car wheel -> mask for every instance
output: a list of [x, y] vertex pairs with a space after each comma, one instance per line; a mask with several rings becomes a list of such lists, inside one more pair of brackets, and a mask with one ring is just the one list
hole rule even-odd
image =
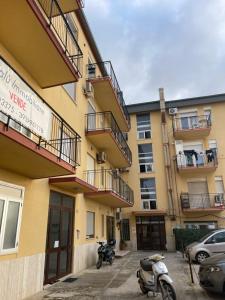
[[209, 257], [209, 254], [207, 252], [201, 251], [200, 253], [199, 251], [196, 255], [196, 260], [198, 263], [202, 263], [205, 259]]

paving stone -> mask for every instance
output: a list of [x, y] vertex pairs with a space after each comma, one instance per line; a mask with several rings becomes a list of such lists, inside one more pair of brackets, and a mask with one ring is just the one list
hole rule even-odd
[[[78, 279], [72, 283], [58, 282], [47, 289], [43, 292], [26, 300], [88, 300], [125, 300], [130, 299], [134, 300], [151, 299], [157, 300], [162, 298], [159, 296], [152, 298], [142, 294], [140, 290], [136, 276], [136, 271], [139, 266], [139, 260], [144, 257], [151, 255], [153, 253], [147, 252], [132, 252], [125, 256], [114, 261], [113, 265], [104, 264], [101, 269], [98, 270], [94, 267], [87, 269], [76, 276]], [[176, 253], [165, 253], [166, 258], [165, 261], [175, 286], [177, 295], [177, 300], [224, 300], [223, 296], [206, 293], [198, 284], [197, 274], [198, 270], [198, 265], [194, 265], [194, 274], [195, 284], [192, 286], [189, 271], [189, 267], [180, 254]]]

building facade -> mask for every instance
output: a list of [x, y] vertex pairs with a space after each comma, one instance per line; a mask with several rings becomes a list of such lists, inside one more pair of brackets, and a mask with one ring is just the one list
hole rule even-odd
[[126, 178], [134, 190], [135, 203], [133, 207], [124, 209], [122, 216], [125, 221], [124, 230], [129, 233], [123, 235], [129, 248], [135, 250], [175, 250], [173, 228], [207, 228], [212, 229], [225, 227], [224, 185], [225, 171], [225, 163], [224, 159], [225, 147], [223, 132], [224, 123], [223, 116], [225, 108], [225, 94], [173, 101], [164, 101], [163, 89], [160, 89], [160, 101], [135, 104], [128, 106], [131, 122], [131, 129], [128, 135], [128, 142], [133, 155], [133, 163]]
[[[130, 121], [121, 90], [111, 63], [103, 61], [101, 57], [83, 12], [81, 0], [61, 1], [23, 0], [21, 1], [2, 1], [0, 5], [0, 182], [0, 270], [2, 275], [0, 281], [0, 299], [23, 299], [41, 290], [44, 284], [51, 283], [68, 274], [80, 271], [95, 263], [96, 259], [97, 241], [115, 238], [119, 245], [120, 233], [115, 218], [118, 208], [133, 206], [133, 191], [127, 183], [119, 174], [118, 169], [128, 168], [132, 162], [131, 152], [127, 143], [124, 132], [129, 131]], [[8, 21], [13, 15], [13, 22]]]

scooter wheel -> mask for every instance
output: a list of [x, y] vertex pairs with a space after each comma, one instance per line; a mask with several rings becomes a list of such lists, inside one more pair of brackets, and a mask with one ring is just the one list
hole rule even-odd
[[162, 295], [162, 299], [165, 300], [176, 300], [176, 295], [175, 290], [173, 286], [167, 282], [163, 280], [160, 282], [160, 286]]
[[138, 282], [141, 290], [143, 294], [147, 294], [149, 292], [145, 287], [142, 281], [142, 280], [139, 279]]
[[96, 268], [99, 269], [101, 268], [103, 259], [101, 256], [98, 258], [98, 260], [96, 264]]

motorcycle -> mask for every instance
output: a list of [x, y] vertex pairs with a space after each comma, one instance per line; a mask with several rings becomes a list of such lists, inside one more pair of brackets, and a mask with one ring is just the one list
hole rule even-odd
[[143, 294], [147, 294], [152, 291], [154, 297], [155, 295], [161, 294], [163, 300], [176, 300], [176, 294], [175, 290], [173, 286], [173, 282], [169, 275], [168, 276], [168, 271], [166, 265], [161, 261], [166, 257], [156, 254], [149, 257], [143, 258], [145, 259], [140, 260], [140, 267], [137, 272], [138, 282], [141, 290]]
[[101, 268], [103, 261], [110, 262], [108, 263], [112, 264], [115, 257], [115, 253], [113, 249], [114, 245], [115, 247], [116, 242], [115, 240], [111, 240], [107, 243], [101, 242], [96, 242], [100, 245], [98, 249], [98, 259], [96, 264], [96, 268], [99, 269]]

